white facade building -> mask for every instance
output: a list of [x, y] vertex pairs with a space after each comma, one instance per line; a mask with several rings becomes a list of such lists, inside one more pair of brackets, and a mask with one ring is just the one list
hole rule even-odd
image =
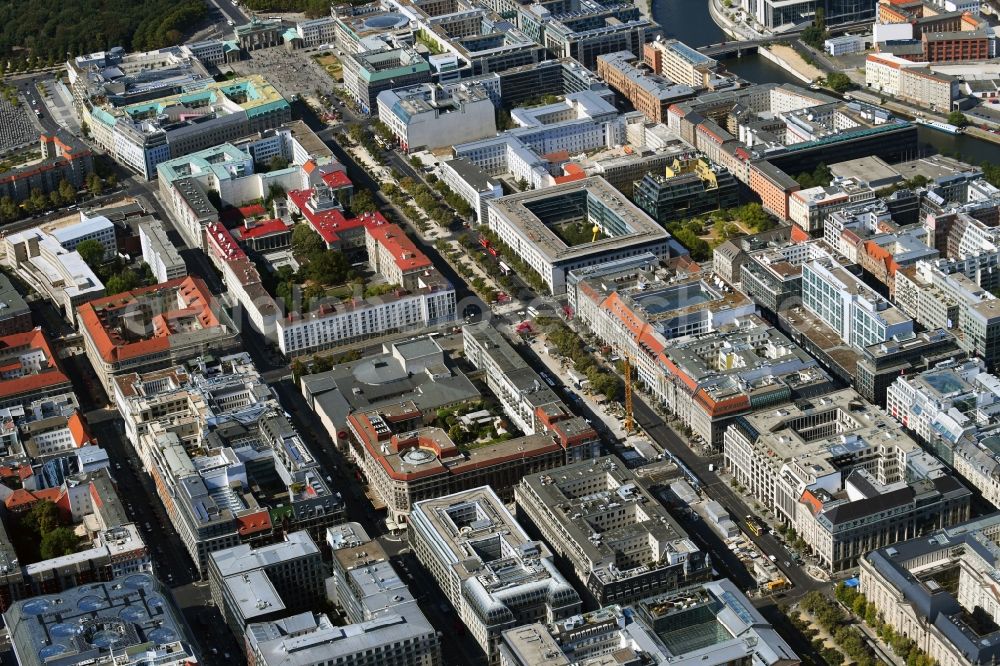
[[378, 95], [378, 117], [392, 132], [403, 149], [409, 152], [421, 149], [433, 150], [442, 147], [496, 136], [495, 109], [485, 88], [477, 84], [457, 83], [445, 84], [423, 83], [409, 88], [386, 90]]
[[415, 503], [410, 516], [410, 542], [419, 560], [434, 578], [466, 628], [488, 656], [491, 665], [499, 665], [499, 645], [504, 631], [530, 621], [553, 622], [568, 618], [580, 612], [582, 605], [579, 595], [556, 568], [553, 556], [545, 544], [531, 539], [488, 485], [475, 489]]
[[842, 340], [860, 349], [895, 337], [901, 339], [913, 335], [913, 320], [866, 285], [862, 281], [830, 258], [821, 258], [802, 264], [802, 301], [805, 308], [838, 333]]
[[157, 220], [139, 223], [139, 234], [142, 251], [143, 261], [148, 265], [159, 282], [164, 282], [187, 275], [185, 263], [167, 236], [162, 224]]

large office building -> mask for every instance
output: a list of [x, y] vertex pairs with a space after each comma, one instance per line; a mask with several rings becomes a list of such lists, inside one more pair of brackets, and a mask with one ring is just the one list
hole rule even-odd
[[411, 339], [384, 344], [381, 353], [338, 365], [332, 370], [301, 377], [302, 394], [336, 444], [346, 444], [348, 417], [353, 413], [361, 413], [411, 403], [422, 415], [424, 424], [430, 424], [438, 410], [457, 406], [481, 398], [478, 390], [432, 337], [422, 336]]
[[699, 158], [684, 161], [676, 160], [662, 175], [651, 173], [647, 174], [633, 185], [633, 199], [637, 205], [653, 218], [663, 224], [679, 219], [695, 217], [717, 210], [737, 207], [739, 200], [739, 183], [727, 169]]
[[430, 82], [432, 74], [430, 65], [418, 52], [409, 47], [390, 49], [380, 49], [345, 55], [343, 62], [344, 87], [364, 113], [378, 113], [378, 96], [383, 91], [418, 84]]
[[42, 161], [0, 172], [0, 197], [10, 197], [13, 201], [18, 202], [28, 199], [37, 188], [46, 194], [57, 191], [64, 179], [77, 190], [85, 187], [87, 178], [93, 171], [93, 153], [85, 144], [68, 132], [60, 130], [52, 134], [41, 134], [39, 139]]
[[[497, 438], [492, 442], [474, 442], [472, 447], [457, 445], [443, 428], [421, 425], [422, 414], [411, 402], [364, 413], [352, 414], [348, 419], [348, 431], [361, 451], [356, 458], [372, 491], [388, 510], [389, 525], [395, 529], [405, 527], [413, 505], [419, 501], [487, 485], [508, 501], [512, 498], [514, 485], [526, 474], [560, 467], [574, 452], [574, 448], [565, 448], [551, 435], [541, 433], [508, 439]], [[591, 438], [596, 448], [598, 439], [594, 433]]]
[[884, 620], [897, 634], [906, 636], [940, 666], [961, 666], [992, 663], [1000, 659], [1000, 631], [997, 626], [1000, 614], [993, 591], [996, 578], [1000, 573], [997, 541], [1000, 534], [1000, 514], [993, 514], [876, 549], [860, 559], [859, 589]]
[[0, 408], [17, 407], [29, 404], [40, 399], [72, 392], [72, 385], [68, 376], [63, 372], [58, 359], [42, 329], [38, 326], [32, 330], [0, 337], [0, 363], [5, 368], [0, 377]]
[[89, 225], [77, 220], [68, 220], [39, 226], [8, 234], [3, 238], [4, 254], [4, 264], [22, 280], [51, 301], [66, 319], [73, 320], [77, 307], [93, 299], [105, 296], [105, 285], [75, 249], [78, 239], [75, 229], [79, 227], [91, 227], [91, 231], [99, 231], [106, 249], [113, 257], [116, 249], [113, 225], [104, 218], [99, 219], [109, 224]]
[[862, 348], [895, 338], [902, 339], [913, 335], [913, 320], [844, 268], [829, 257], [806, 262], [802, 267], [802, 303], [804, 308], [815, 315], [838, 334], [843, 341], [855, 348]]
[[426, 83], [407, 88], [396, 88], [379, 93], [377, 103], [379, 120], [389, 128], [404, 151], [432, 150], [496, 135], [496, 111], [486, 89], [481, 85], [465, 83], [435, 84]]
[[333, 576], [327, 580], [329, 599], [340, 607], [349, 623], [336, 627], [327, 616], [307, 612], [282, 619], [251, 624], [246, 630], [247, 662], [253, 666], [322, 666], [332, 663], [390, 666], [441, 666], [441, 638], [419, 608], [416, 600], [389, 561], [389, 557], [376, 540], [372, 541], [357, 522], [330, 529], [327, 541], [333, 551]]
[[224, 354], [239, 347], [239, 335], [235, 326], [223, 309], [219, 307], [207, 286], [200, 278], [188, 276], [155, 285], [92, 300], [77, 308], [77, 316], [87, 355], [109, 395], [114, 392], [114, 377], [124, 372], [139, 372], [162, 368], [205, 354]]
[[125, 422], [125, 434], [155, 485], [169, 517], [200, 573], [207, 572], [210, 553], [242, 544], [268, 544], [286, 531], [307, 530], [316, 541], [325, 538], [325, 528], [343, 519], [344, 505], [339, 493], [329, 487], [311, 451], [285, 415], [246, 353], [231, 356], [193, 359], [185, 365], [143, 373], [130, 373], [114, 378], [114, 400]]
[[832, 257], [842, 266], [851, 264], [847, 259], [835, 254], [830, 246], [821, 241], [785, 240], [781, 242], [768, 244], [764, 247], [746, 252], [741, 262], [739, 271], [735, 273], [734, 280], [739, 282], [741, 290], [768, 313], [775, 314], [785, 310], [789, 306], [796, 306], [801, 303], [802, 291], [802, 271], [804, 264], [816, 259]]
[[955, 446], [963, 439], [975, 439], [978, 432], [1000, 422], [1000, 380], [994, 375], [988, 373], [981, 359], [972, 358], [965, 360], [945, 360], [919, 374], [901, 375], [886, 389], [886, 412], [898, 421], [914, 435], [916, 439], [949, 464], [954, 464]]
[[16, 661], [23, 666], [41, 666], [54, 663], [70, 666], [96, 665], [137, 666], [154, 663], [160, 666], [186, 666], [198, 660], [187, 626], [169, 591], [149, 574], [137, 573], [102, 582], [95, 582], [59, 592], [16, 602], [4, 615]]
[[726, 578], [651, 597], [628, 608], [609, 606], [559, 623], [526, 625], [506, 631], [501, 649], [501, 666], [637, 666], [649, 664], [677, 664], [683, 666], [730, 666], [734, 664], [753, 664], [757, 666], [798, 666], [799, 658], [734, 583]]
[[327, 571], [318, 548], [306, 531], [288, 533], [283, 540], [273, 544], [258, 546], [243, 544], [211, 553], [208, 562], [208, 575], [212, 599], [235, 636], [242, 636], [248, 624], [280, 618], [315, 607], [325, 600], [325, 580]]
[[326, 581], [329, 600], [339, 606], [349, 623], [336, 626], [327, 615], [305, 612], [274, 620], [251, 623], [245, 631], [247, 662], [250, 666], [328, 666], [332, 664], [362, 664], [374, 666], [441, 666], [441, 637], [422, 613], [413, 595], [399, 577], [379, 543], [371, 540], [358, 523], [347, 523], [328, 530], [327, 542], [333, 552], [333, 575]]
[[[820, 394], [830, 388], [832, 382], [816, 361], [775, 329], [754, 316], [755, 306], [741, 293], [726, 285], [706, 280], [698, 273], [687, 277], [656, 273], [655, 257], [648, 255], [572, 271], [570, 275], [569, 301], [575, 316], [605, 344], [629, 356], [639, 382], [656, 397], [657, 401], [707, 443], [719, 448], [727, 424], [740, 414], [749, 413], [761, 407]], [[717, 360], [718, 349], [726, 349], [725, 359]]]
[[435, 499], [418, 502], [411, 511], [409, 541], [418, 558], [440, 587], [444, 596], [454, 607], [461, 621], [494, 666], [500, 662], [499, 647], [503, 632], [524, 622], [528, 617], [536, 621], [553, 622], [568, 619], [581, 611], [581, 598], [556, 568], [552, 554], [544, 544], [531, 540], [494, 492], [487, 486]]
[[595, 70], [599, 55], [627, 51], [639, 56], [648, 36], [656, 27], [651, 20], [643, 15], [639, 8], [631, 4], [606, 5], [592, 0], [583, 0], [574, 6], [574, 11], [559, 12], [557, 8], [550, 10], [543, 2], [519, 6], [518, 21], [523, 30], [558, 58], [572, 58], [580, 62], [584, 67]]
[[911, 337], [877, 343], [864, 348], [856, 366], [855, 389], [867, 400], [881, 406], [885, 406], [888, 387], [902, 375], [915, 374], [934, 367], [937, 363], [952, 360], [961, 360], [968, 355], [949, 331], [938, 328], [918, 333]]
[[89, 127], [95, 142], [119, 162], [144, 178], [151, 179], [157, 176], [157, 165], [161, 162], [276, 127], [291, 120], [291, 107], [275, 88], [258, 74], [244, 78], [208, 83], [194, 90], [118, 107], [110, 105], [99, 106], [88, 100], [81, 106], [83, 119]]
[[629, 604], [642, 598], [708, 580], [712, 571], [708, 555], [700, 550], [659, 502], [640, 485], [634, 475], [618, 457], [608, 456], [526, 476], [515, 489], [517, 512], [523, 523], [533, 525], [558, 556], [566, 558], [597, 604]]
[[971, 493], [940, 461], [921, 449], [886, 413], [862, 400], [854, 390], [846, 389], [828, 395], [739, 418], [727, 429], [724, 438], [725, 465], [747, 493], [777, 515], [778, 519], [794, 528], [827, 571], [836, 572], [857, 566], [859, 558], [870, 550], [920, 535], [930, 527], [943, 528], [969, 518]]
[[477, 368], [485, 373], [487, 386], [500, 403], [504, 412], [519, 430], [529, 435], [544, 433], [552, 435], [566, 451], [568, 462], [594, 457], [600, 449], [598, 435], [582, 417], [576, 416], [496, 329], [486, 321], [479, 324], [463, 326], [463, 342], [466, 358]]
[[[600, 177], [591, 177], [537, 191], [521, 192], [488, 202], [488, 225], [506, 246], [540, 276], [554, 295], [566, 293], [566, 274], [574, 269], [650, 252], [663, 259], [680, 254], [683, 250], [662, 227]], [[583, 231], [584, 239], [577, 234], [569, 235], [570, 229]]]

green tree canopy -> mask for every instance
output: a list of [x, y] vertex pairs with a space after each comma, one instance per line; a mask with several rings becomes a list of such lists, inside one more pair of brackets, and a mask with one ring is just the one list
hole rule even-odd
[[104, 246], [101, 242], [94, 239], [88, 239], [80, 242], [76, 247], [76, 251], [89, 267], [94, 270], [104, 262], [106, 250]]
[[948, 123], [960, 127], [967, 127], [970, 123], [965, 114], [959, 111], [953, 111], [948, 114], [947, 119]]
[[51, 531], [60, 526], [61, 522], [58, 508], [52, 501], [45, 500], [35, 503], [24, 516], [23, 523], [25, 526], [39, 534], [43, 534]]
[[40, 547], [40, 553], [43, 559], [48, 559], [74, 553], [78, 543], [80, 541], [72, 529], [65, 527], [58, 527], [43, 534], [41, 538]]
[[371, 213], [376, 212], [378, 208], [373, 195], [368, 189], [361, 189], [355, 191], [350, 204], [351, 210], [355, 215], [360, 215], [364, 213]]
[[325, 251], [311, 257], [306, 269], [309, 279], [324, 285], [330, 285], [341, 284], [354, 275], [353, 270], [350, 263], [344, 254]]
[[293, 228], [291, 240], [292, 251], [295, 256], [305, 259], [310, 259], [314, 256], [326, 251], [326, 245], [321, 236], [307, 223], [299, 223]]
[[[284, 156], [280, 155], [276, 155], [272, 157], [268, 164], [268, 171], [274, 171], [284, 169], [289, 166], [289, 162]], [[281, 193], [284, 193], [283, 189]]]
[[845, 74], [841, 72], [831, 72], [826, 78], [827, 86], [832, 90], [839, 93], [845, 92], [853, 87], [853, 84], [850, 78]]

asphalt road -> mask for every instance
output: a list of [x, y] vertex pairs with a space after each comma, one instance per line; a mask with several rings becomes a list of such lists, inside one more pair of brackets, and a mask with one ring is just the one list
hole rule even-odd
[[[633, 412], [636, 422], [663, 450], [667, 451], [683, 462], [699, 480], [705, 493], [722, 504], [738, 524], [742, 524], [742, 518], [754, 513], [738, 494], [734, 491], [713, 472], [708, 470], [709, 459], [696, 454], [647, 404], [641, 397], [633, 396]], [[801, 566], [795, 565], [790, 558], [790, 553], [767, 532], [757, 536], [745, 531], [746, 536], [767, 556], [773, 555], [777, 566], [794, 587], [786, 596], [790, 598], [797, 598], [814, 589], [819, 589], [827, 585], [810, 577]], [[717, 556], [717, 551], [712, 551], [713, 558]]]

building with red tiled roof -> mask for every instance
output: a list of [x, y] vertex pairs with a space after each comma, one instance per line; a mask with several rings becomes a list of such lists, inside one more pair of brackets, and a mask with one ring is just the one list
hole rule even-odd
[[272, 219], [259, 223], [235, 228], [231, 232], [233, 237], [253, 251], [260, 252], [283, 249], [290, 247], [291, 241], [292, 226], [280, 219]]
[[360, 218], [349, 219], [344, 215], [343, 206], [348, 200], [349, 193], [345, 190], [337, 190], [326, 185], [318, 185], [314, 188], [303, 190], [293, 190], [288, 193], [288, 204], [290, 213], [302, 215], [305, 219], [323, 239], [328, 248], [354, 254], [364, 247], [365, 242], [363, 222]]
[[110, 396], [113, 376], [126, 371], [142, 371], [165, 367], [208, 353], [223, 354], [239, 348], [239, 336], [235, 326], [224, 311], [216, 305], [214, 297], [200, 278], [191, 276], [94, 300], [78, 308], [77, 317], [88, 357]]
[[366, 214], [361, 218], [364, 227], [369, 264], [374, 271], [384, 276], [388, 283], [397, 285], [405, 289], [413, 289], [420, 274], [425, 271], [434, 268], [432, 263], [416, 246], [397, 225], [388, 223], [378, 212], [371, 214]]
[[36, 328], [31, 331], [0, 337], [0, 408], [26, 404], [43, 397], [72, 392], [72, 385], [67, 376], [63, 373], [44, 333], [41, 328]]
[[427, 427], [412, 431], [412, 424], [420, 422], [420, 412], [411, 415], [414, 420], [400, 420], [381, 410], [353, 414], [348, 417], [348, 428], [355, 441], [355, 454], [372, 491], [387, 508], [390, 520], [400, 525], [405, 524], [413, 503], [419, 500], [433, 498], [489, 484], [505, 502], [513, 501], [513, 487], [526, 473], [553, 469], [566, 463], [570, 454], [550, 433], [543, 433], [505, 440], [498, 440], [488, 445], [469, 448], [457, 446], [441, 428]]

